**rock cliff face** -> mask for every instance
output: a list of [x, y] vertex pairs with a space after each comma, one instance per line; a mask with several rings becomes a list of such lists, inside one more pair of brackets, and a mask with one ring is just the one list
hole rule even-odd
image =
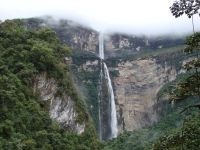
[[[161, 63], [160, 57], [146, 57], [144, 58], [138, 58], [134, 60], [120, 61], [117, 65], [112, 67], [110, 65], [109, 69], [112, 77], [112, 81], [114, 90], [115, 100], [117, 108], [118, 128], [120, 134], [124, 131], [132, 131], [136, 129], [148, 126], [159, 120], [160, 115], [159, 115], [161, 107], [157, 102], [157, 94], [161, 87], [165, 85], [168, 82], [174, 80], [181, 71], [177, 69], [174, 65], [170, 65], [170, 64], [164, 61]], [[84, 72], [94, 72], [95, 68], [99, 67], [98, 64], [98, 60], [93, 61], [87, 61], [78, 67], [79, 73]], [[86, 77], [87, 79], [83, 84], [91, 83], [92, 80]], [[90, 109], [92, 113], [99, 108], [95, 105], [95, 110], [91, 110], [94, 108], [93, 105]], [[98, 117], [96, 112], [94, 116]], [[96, 101], [98, 101], [98, 97], [96, 97]]]
[[[134, 56], [136, 54], [152, 51], [175, 46], [183, 43], [183, 38], [160, 37], [156, 38], [139, 37], [122, 34], [109, 34], [107, 39], [105, 39], [105, 56], [108, 61], [114, 58], [117, 62], [115, 67], [108, 65], [111, 75], [114, 88], [115, 99], [117, 106], [118, 127], [121, 133], [125, 130], [131, 131], [143, 127], [147, 126], [158, 120], [159, 116], [157, 112], [157, 105], [156, 94], [163, 85], [169, 81], [174, 80], [177, 74], [177, 69], [166, 63], [163, 64], [163, 60], [165, 56], [162, 58], [158, 56], [159, 61], [157, 61], [155, 57], [150, 57], [133, 59], [129, 60], [129, 57], [126, 61], [122, 58], [125, 56]], [[48, 19], [33, 19], [26, 21], [26, 27], [28, 28], [49, 27], [53, 29], [61, 40], [78, 53], [72, 56], [72, 70], [77, 79], [77, 84], [79, 84], [83, 94], [84, 94], [88, 109], [94, 121], [97, 128], [98, 128], [98, 95], [99, 73], [98, 44], [98, 32], [69, 21], [61, 20], [55, 23]], [[34, 88], [39, 94], [42, 100], [49, 101], [50, 105], [50, 110], [49, 110], [51, 117], [67, 128], [72, 129], [79, 133], [83, 132], [86, 124], [77, 124], [75, 119], [77, 115], [76, 111], [74, 109], [74, 104], [70, 97], [66, 95], [60, 97], [56, 96], [57, 82], [53, 79], [47, 79], [45, 75], [37, 76]], [[172, 57], [164, 62], [170, 61], [174, 61]], [[94, 56], [89, 54], [91, 51]]]
[[144, 59], [139, 59], [132, 61], [128, 61], [119, 63], [117, 67], [112, 69], [119, 70], [119, 76], [113, 78], [113, 82], [115, 91], [115, 98], [118, 110], [117, 112], [118, 116], [118, 126], [121, 132], [124, 130], [130, 131], [150, 125], [158, 119], [159, 115], [156, 108], [157, 99], [156, 97], [157, 93], [162, 86], [167, 82], [176, 78], [177, 72], [175, 68], [165, 65], [164, 67], [156, 63], [156, 60], [152, 58], [148, 58]]
[[75, 27], [71, 25], [71, 24], [67, 22], [63, 22], [63, 23], [56, 26], [53, 26], [53, 28], [56, 32], [58, 36], [59, 36], [61, 40], [73, 49], [89, 51], [95, 53], [98, 49], [98, 33], [95, 31], [91, 29], [84, 28], [80, 26], [75, 26]]
[[26, 28], [42, 28], [44, 27], [51, 28], [55, 31], [57, 35], [63, 43], [65, 43], [70, 47], [73, 49], [89, 51], [95, 53], [98, 49], [98, 32], [88, 27], [86, 27], [72, 21], [66, 20], [54, 20], [54, 19], [50, 17], [45, 17], [47, 18], [33, 18], [25, 20], [24, 20]]
[[122, 55], [137, 54], [143, 51], [155, 50], [156, 49], [167, 48], [183, 44], [184, 42], [184, 38], [182, 37], [167, 37], [169, 36], [161, 37], [163, 36], [154, 37], [140, 36], [121, 34], [108, 34], [107, 37], [109, 38], [105, 39], [105, 48], [106, 58], [115, 57], [119, 57]]
[[163, 36], [154, 37], [140, 36], [121, 34], [108, 34], [107, 36], [110, 38], [107, 38], [105, 47], [107, 51], [112, 50], [130, 50], [139, 51], [143, 49], [153, 49], [170, 47], [182, 44], [184, 43], [184, 41], [182, 37], [175, 37], [177, 38], [171, 37], [161, 37]]
[[55, 120], [61, 125], [67, 129], [72, 130], [80, 134], [83, 132], [84, 132], [85, 127], [85, 123], [80, 124], [76, 122], [76, 119], [78, 115], [74, 108], [75, 108], [74, 103], [70, 97], [65, 93], [61, 96], [57, 95], [58, 84], [57, 83], [53, 78], [47, 78], [47, 76], [45, 73], [35, 77], [34, 82], [34, 92], [38, 94], [41, 100], [46, 101], [48, 101], [50, 106], [49, 107], [49, 113], [51, 118]]

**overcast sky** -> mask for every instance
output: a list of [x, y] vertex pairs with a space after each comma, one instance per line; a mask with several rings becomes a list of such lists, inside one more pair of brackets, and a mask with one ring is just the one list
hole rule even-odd
[[[1, 20], [17, 18], [23, 18], [40, 16], [47, 15], [52, 15], [57, 17], [62, 18], [73, 20], [78, 22], [83, 23], [97, 30], [111, 31], [124, 32], [136, 34], [140, 33], [145, 34], [162, 34], [171, 33], [176, 34], [191, 32], [192, 28], [191, 19], [189, 19], [185, 16], [175, 19], [171, 14], [169, 8], [174, 0], [0, 0], [0, 18]], [[196, 14], [195, 20], [195, 24], [196, 30], [200, 30], [200, 18]]]

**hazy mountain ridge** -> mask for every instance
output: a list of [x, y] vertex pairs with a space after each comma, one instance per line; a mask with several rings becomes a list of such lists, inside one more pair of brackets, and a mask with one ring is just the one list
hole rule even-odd
[[[35, 28], [48, 27], [53, 29], [56, 33], [62, 42], [67, 44], [67, 45], [73, 49], [89, 51], [93, 52], [97, 54], [98, 54], [98, 41], [99, 31], [95, 31], [95, 30], [91, 28], [72, 21], [62, 19], [60, 20], [53, 19], [52, 17], [46, 17], [42, 18], [38, 18], [24, 19], [25, 25], [28, 28]], [[169, 35], [156, 35], [152, 36], [127, 34], [123, 33], [106, 33], [105, 31], [104, 35], [105, 43], [105, 52], [108, 56], [105, 57], [111, 57], [112, 53], [124, 51], [125, 52], [135, 53], [139, 53], [140, 51], [160, 49], [163, 48], [167, 48], [175, 46], [184, 44], [184, 41], [185, 35], [181, 36]]]

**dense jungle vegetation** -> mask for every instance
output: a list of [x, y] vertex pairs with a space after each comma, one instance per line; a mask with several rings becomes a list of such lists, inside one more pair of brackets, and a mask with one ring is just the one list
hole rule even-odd
[[[53, 31], [45, 28], [37, 29], [26, 29], [22, 22], [19, 20], [14, 20], [10, 21], [8, 20], [0, 24], [0, 149], [5, 150], [29, 150], [42, 149], [47, 150], [55, 149], [59, 150], [63, 149], [74, 150], [99, 149], [99, 143], [94, 129], [91, 123], [83, 102], [73, 86], [69, 72], [69, 67], [64, 62], [64, 57], [70, 56], [70, 49], [65, 45], [61, 44]], [[55, 78], [61, 87], [57, 93], [61, 95], [64, 90], [75, 102], [76, 110], [79, 114], [77, 121], [81, 122], [85, 121], [87, 125], [85, 132], [80, 135], [66, 130], [60, 126], [54, 121], [50, 119], [48, 111], [48, 104], [45, 102], [40, 100], [37, 94], [33, 94], [33, 85], [32, 80], [34, 76], [44, 72], [48, 73], [48, 77]]]

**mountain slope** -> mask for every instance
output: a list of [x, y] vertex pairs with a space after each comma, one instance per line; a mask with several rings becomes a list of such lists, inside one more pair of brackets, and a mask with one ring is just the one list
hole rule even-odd
[[[0, 121], [0, 149], [16, 150], [27, 149], [27, 150], [34, 149], [81, 149], [99, 149], [99, 144], [95, 132], [91, 123], [83, 102], [77, 92], [74, 86], [69, 73], [69, 67], [64, 62], [64, 57], [70, 56], [70, 51], [68, 47], [60, 43], [54, 32], [46, 28], [36, 29], [25, 29], [21, 20], [14, 20], [12, 21], [6, 21], [0, 24], [0, 107], [1, 116]], [[61, 103], [72, 107], [71, 108], [73, 113], [72, 118], [63, 124], [62, 120], [59, 122], [62, 117], [50, 117], [49, 113], [53, 113], [59, 116], [63, 116], [59, 114], [67, 113], [64, 109], [69, 107], [56, 108], [60, 111], [51, 111], [52, 109], [51, 105], [55, 103]], [[56, 85], [56, 90], [54, 89], [53, 97], [48, 97], [50, 94], [44, 94], [49, 87], [43, 87], [45, 86], [53, 85], [47, 83], [52, 82]], [[84, 125], [84, 132], [81, 131], [78, 136], [76, 128], [78, 124]], [[67, 126], [68, 123], [71, 126]]]

